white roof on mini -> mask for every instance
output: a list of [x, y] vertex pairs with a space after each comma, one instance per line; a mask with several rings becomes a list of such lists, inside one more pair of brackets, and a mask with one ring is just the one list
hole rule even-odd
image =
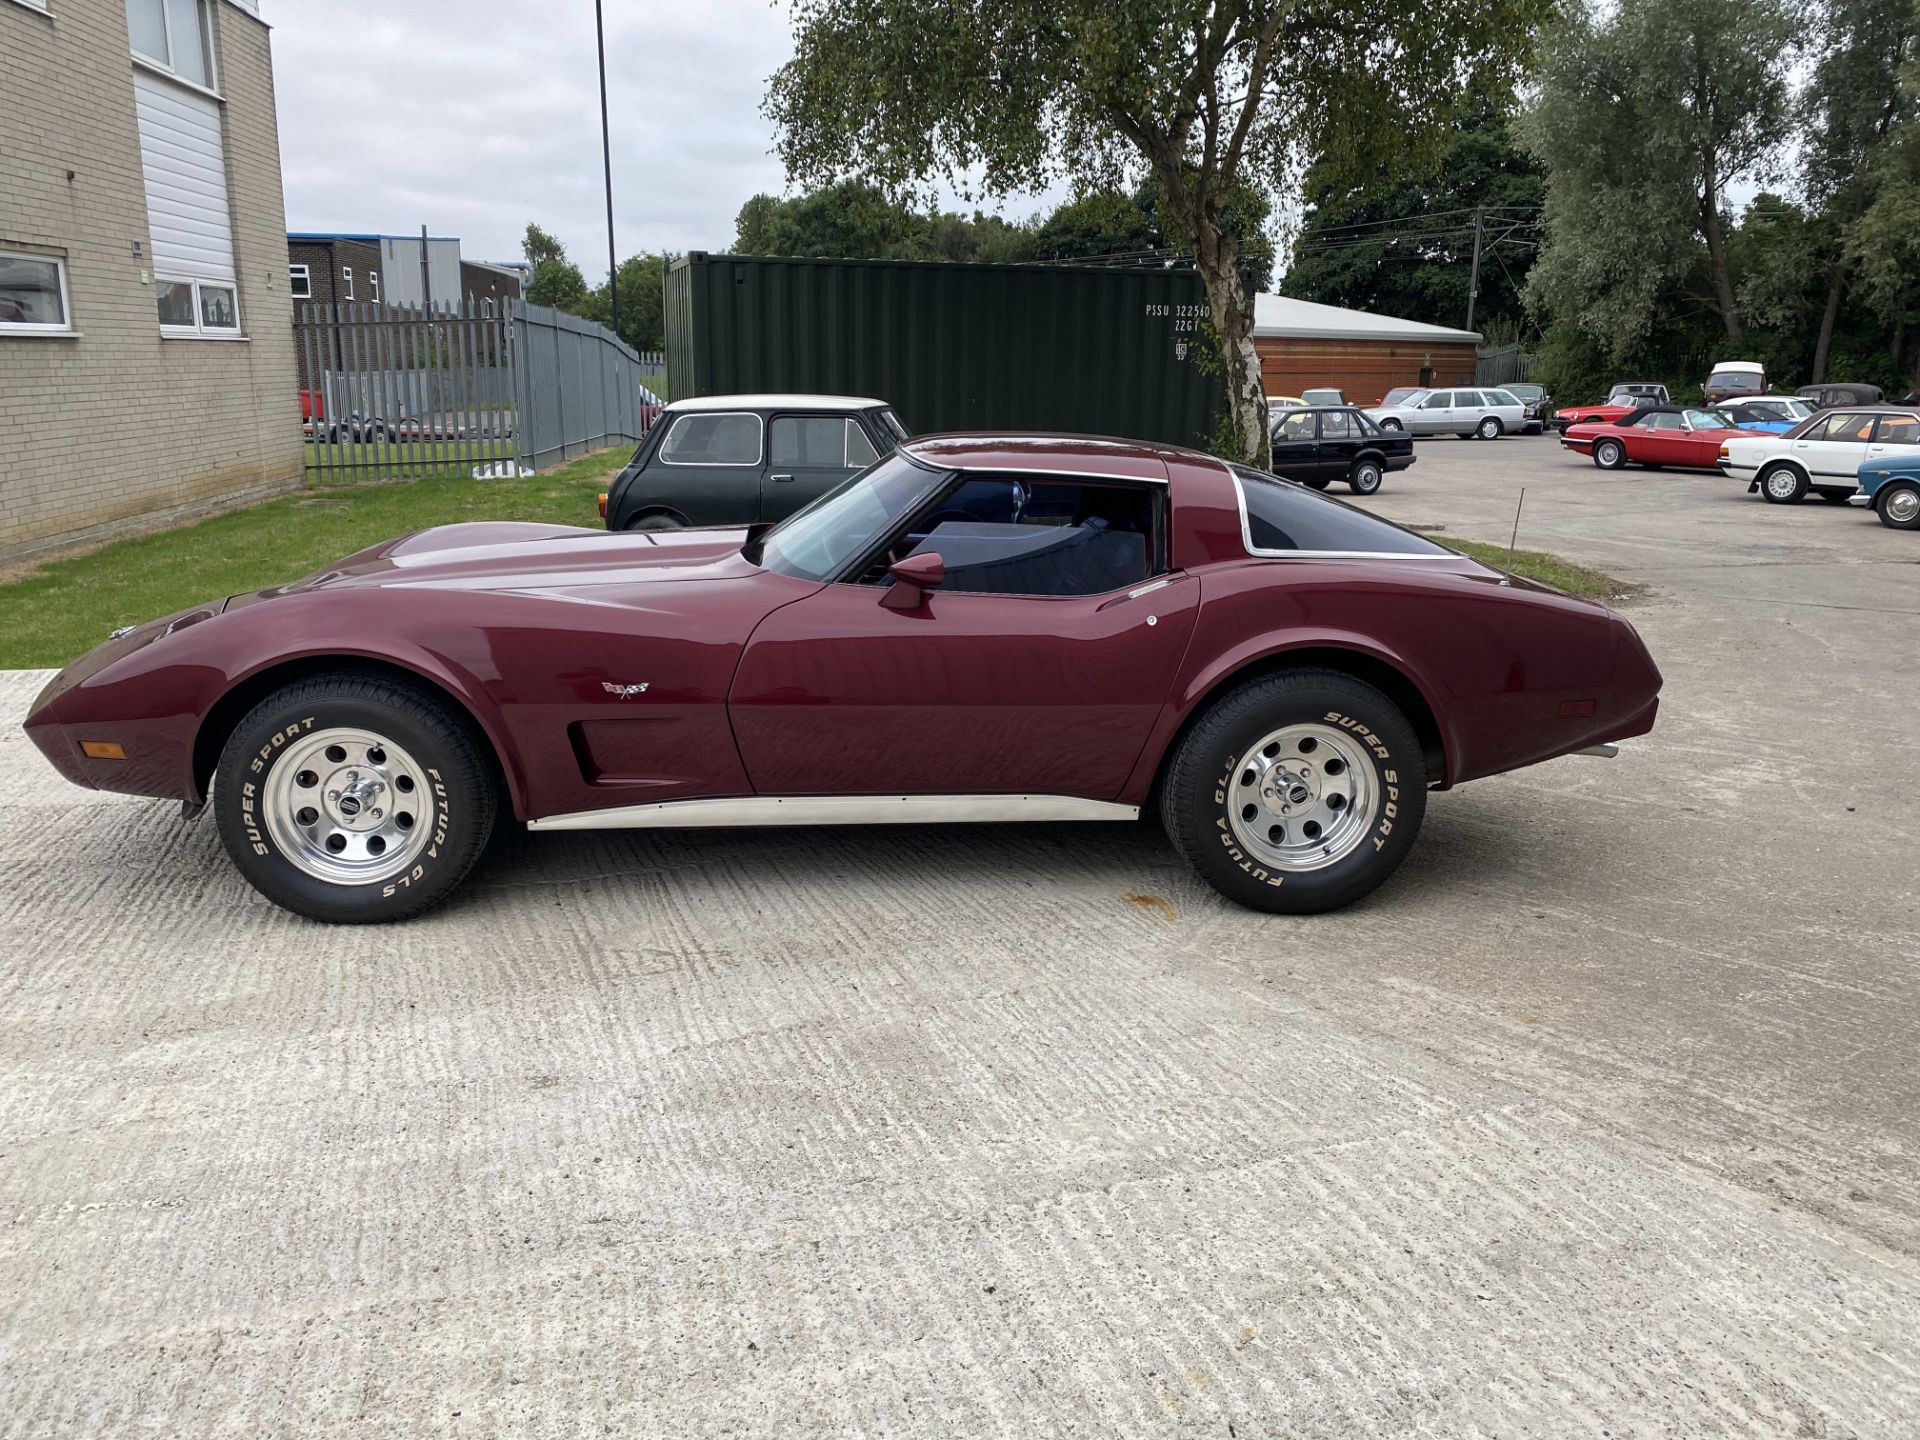
[[1482, 338], [1478, 332], [1456, 329], [1281, 296], [1263, 294], [1256, 296], [1253, 333], [1256, 337], [1325, 338], [1422, 342], [1477, 342]]
[[811, 394], [737, 394], [686, 398], [671, 402], [666, 408], [673, 411], [723, 411], [752, 409], [825, 410], [859, 409], [877, 407], [888, 403], [874, 398]]

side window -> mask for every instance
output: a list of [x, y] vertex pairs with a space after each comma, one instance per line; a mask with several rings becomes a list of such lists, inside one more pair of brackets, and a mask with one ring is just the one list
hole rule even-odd
[[1344, 440], [1353, 438], [1356, 432], [1351, 416], [1347, 411], [1334, 410], [1321, 413], [1321, 438], [1329, 440]]
[[876, 462], [878, 455], [871, 441], [857, 420], [848, 417], [845, 423], [845, 467], [851, 469], [862, 469]]
[[739, 412], [691, 412], [678, 415], [661, 443], [657, 458], [664, 464], [695, 465], [757, 465], [761, 458], [761, 421], [757, 414]]
[[1281, 481], [1246, 466], [1231, 466], [1239, 489], [1245, 524], [1245, 538], [1252, 553], [1328, 552], [1446, 557], [1454, 553], [1417, 534], [1307, 488]]
[[1874, 438], [1877, 443], [1911, 445], [1920, 444], [1920, 421], [1910, 416], [1885, 415], [1879, 418]]
[[1315, 439], [1315, 416], [1310, 412], [1295, 411], [1286, 415], [1282, 421], [1276, 438], [1285, 441], [1303, 442]]
[[1811, 437], [1834, 442], [1862, 444], [1867, 442], [1873, 432], [1874, 416], [1854, 413], [1836, 413], [1828, 419], [1823, 433]]
[[794, 468], [842, 468], [845, 460], [845, 422], [842, 416], [782, 416], [774, 418], [769, 425], [769, 447], [770, 463], [775, 469]]
[[1668, 413], [1661, 413], [1647, 416], [1644, 422], [1644, 428], [1659, 431], [1677, 431], [1683, 428], [1680, 415]]
[[1429, 395], [1422, 405], [1423, 409], [1443, 409], [1450, 408], [1454, 405], [1453, 392], [1437, 391]]
[[1085, 484], [1048, 478], [971, 478], [938, 501], [921, 534], [908, 534], [902, 547], [909, 553], [939, 553], [947, 569], [941, 592], [1027, 596], [1098, 595], [1141, 583], [1157, 571], [1159, 507], [1154, 487], [1119, 484]]

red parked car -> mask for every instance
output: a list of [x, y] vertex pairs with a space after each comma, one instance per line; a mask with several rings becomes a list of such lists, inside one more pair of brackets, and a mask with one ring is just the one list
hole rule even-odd
[[1187, 450], [1111, 439], [953, 435], [912, 441], [776, 527], [614, 533], [525, 522], [459, 524], [380, 544], [286, 586], [224, 598], [118, 634], [57, 676], [32, 705], [26, 731], [62, 774], [85, 786], [213, 806], [226, 850], [254, 886], [286, 908], [333, 922], [401, 918], [445, 896], [477, 859], [502, 811], [536, 829], [1028, 820], [1129, 820], [1156, 808], [1177, 850], [1224, 895], [1264, 911], [1324, 911], [1380, 885], [1414, 843], [1428, 792], [1649, 731], [1661, 678], [1631, 625], [1603, 607], [1501, 573], [1304, 487]]
[[1579, 453], [1590, 454], [1599, 469], [1619, 469], [1629, 464], [1719, 473], [1720, 446], [1729, 438], [1748, 436], [1719, 411], [1693, 407], [1659, 407], [1633, 411], [1612, 422], [1574, 425], [1562, 436], [1562, 445]]

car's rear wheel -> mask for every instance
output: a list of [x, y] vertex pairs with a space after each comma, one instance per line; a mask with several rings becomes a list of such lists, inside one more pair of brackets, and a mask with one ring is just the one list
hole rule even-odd
[[1875, 509], [1882, 524], [1894, 529], [1909, 530], [1920, 529], [1920, 487], [1905, 483], [1883, 487], [1876, 497]]
[[1832, 504], [1847, 504], [1853, 492], [1834, 488], [1822, 488], [1817, 492], [1822, 500]]
[[1381, 420], [1381, 429], [1396, 432], [1402, 432], [1404, 428], [1403, 424], [1398, 418], [1388, 417]]
[[1327, 489], [1330, 483], [1328, 477], [1302, 477], [1298, 483], [1316, 490], [1323, 491]]
[[1593, 460], [1597, 467], [1609, 470], [1616, 470], [1624, 467], [1626, 460], [1626, 453], [1622, 443], [1614, 439], [1603, 439], [1594, 444], [1592, 452]]
[[625, 527], [630, 531], [660, 531], [687, 527], [686, 519], [673, 512], [664, 511], [655, 511], [638, 516]]
[[432, 906], [460, 882], [485, 847], [495, 824], [498, 790], [493, 764], [470, 724], [430, 690], [383, 678], [343, 674], [300, 681], [273, 693], [253, 708], [228, 737], [217, 768], [213, 801], [222, 842], [241, 873], [268, 899], [301, 915], [332, 922], [357, 923], [401, 919]]
[[1380, 489], [1383, 481], [1383, 471], [1379, 462], [1371, 459], [1362, 459], [1355, 462], [1348, 477], [1348, 484], [1354, 493], [1362, 495], [1372, 495]]
[[1402, 712], [1376, 688], [1338, 672], [1304, 668], [1248, 682], [1215, 701], [1186, 734], [1169, 763], [1161, 793], [1162, 823], [1180, 855], [1222, 895], [1252, 908], [1280, 913], [1316, 913], [1346, 905], [1377, 888], [1399, 865], [1412, 845], [1425, 810], [1425, 765], [1417, 738]]
[[1501, 420], [1496, 416], [1487, 416], [1482, 419], [1477, 427], [1475, 432], [1479, 439], [1490, 440], [1500, 438], [1504, 433], [1504, 426]]
[[1792, 464], [1778, 463], [1767, 467], [1760, 472], [1759, 483], [1762, 494], [1768, 502], [1779, 504], [1798, 503], [1805, 495], [1808, 489], [1807, 477]]

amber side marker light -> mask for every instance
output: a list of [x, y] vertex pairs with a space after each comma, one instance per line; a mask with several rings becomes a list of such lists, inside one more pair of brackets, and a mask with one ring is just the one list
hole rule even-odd
[[1563, 702], [1558, 706], [1558, 718], [1582, 718], [1594, 716], [1596, 704], [1595, 699], [1582, 699]]
[[118, 742], [95, 741], [87, 741], [80, 743], [83, 754], [90, 758], [116, 760], [123, 760], [127, 759], [123, 746]]
[[598, 496], [598, 507], [600, 518], [605, 519], [606, 515], [608, 496], [607, 492], [601, 492]]

